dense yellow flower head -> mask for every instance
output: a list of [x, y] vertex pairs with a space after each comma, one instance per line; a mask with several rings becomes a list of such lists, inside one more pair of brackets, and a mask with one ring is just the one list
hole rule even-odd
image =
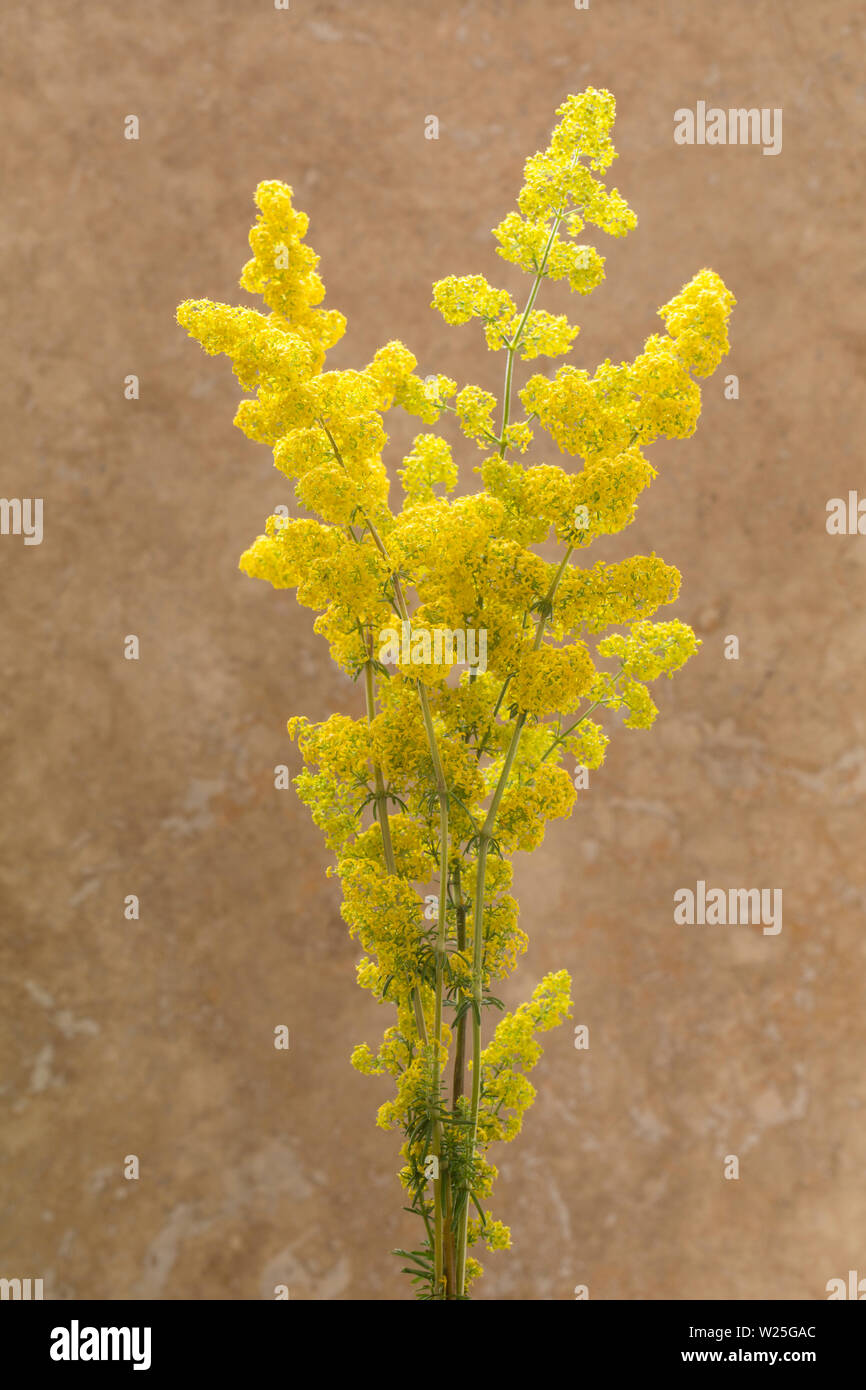
[[241, 555], [240, 566], [248, 575], [266, 580], [276, 588], [297, 588], [316, 561], [331, 556], [343, 547], [344, 541], [337, 531], [310, 518], [296, 519], [272, 516], [267, 519], [265, 532]]
[[320, 257], [302, 242], [308, 229], [308, 217], [302, 212], [296, 212], [292, 207], [293, 189], [278, 181], [269, 181], [258, 184], [254, 199], [261, 212], [248, 240], [255, 256], [244, 267], [240, 280], [241, 288], [261, 295], [268, 307], [294, 325], [296, 329], [315, 349], [320, 369], [325, 352], [345, 333], [345, 318], [336, 311], [321, 311], [313, 309], [324, 297], [324, 286], [316, 270]]
[[736, 301], [717, 274], [704, 268], [680, 292], [658, 311], [673, 341], [678, 355], [696, 377], [705, 377], [712, 373], [729, 349], [727, 330], [729, 315]]
[[595, 671], [590, 654], [582, 642], [567, 648], [558, 648], [547, 645], [522, 653], [511, 689], [512, 696], [519, 709], [539, 716], [551, 711], [568, 713], [578, 708], [582, 698], [591, 687], [595, 677]]

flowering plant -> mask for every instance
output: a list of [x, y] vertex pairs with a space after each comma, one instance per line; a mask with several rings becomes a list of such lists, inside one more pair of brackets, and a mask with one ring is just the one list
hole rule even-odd
[[[306, 764], [295, 784], [336, 858], [344, 919], [363, 950], [358, 983], [396, 1012], [378, 1049], [360, 1043], [350, 1059], [359, 1072], [393, 1076], [396, 1095], [379, 1109], [378, 1124], [403, 1132], [401, 1181], [420, 1226], [417, 1248], [399, 1253], [421, 1299], [463, 1299], [482, 1267], [470, 1251], [508, 1247], [510, 1232], [487, 1208], [496, 1170], [487, 1155], [492, 1144], [514, 1139], [535, 1093], [527, 1075], [542, 1054], [537, 1037], [570, 1015], [570, 979], [565, 969], [547, 975], [517, 1010], [505, 1014], [494, 985], [514, 970], [527, 942], [511, 890], [511, 855], [540, 845], [547, 820], [570, 814], [580, 778], [603, 763], [608, 737], [592, 713], [620, 710], [627, 728], [648, 728], [657, 714], [648, 683], [677, 671], [699, 646], [690, 626], [650, 618], [679, 593], [680, 573], [654, 554], [586, 567], [577, 560], [596, 537], [618, 533], [634, 519], [638, 496], [656, 475], [643, 451], [657, 439], [689, 437], [701, 411], [697, 379], [711, 374], [728, 348], [727, 325], [734, 298], [714, 272], [702, 269], [659, 313], [666, 331], [651, 335], [633, 361], [531, 375], [515, 390], [515, 363], [568, 354], [579, 329], [565, 317], [534, 306], [543, 281], [566, 279], [571, 290], [586, 296], [604, 279], [604, 257], [576, 240], [586, 224], [623, 237], [637, 222], [622, 196], [598, 179], [616, 157], [610, 136], [616, 108], [611, 94], [591, 88], [564, 101], [548, 147], [527, 160], [517, 207], [494, 230], [499, 255], [528, 274], [531, 283], [524, 309], [480, 275], [450, 276], [435, 284], [433, 305], [450, 325], [479, 319], [489, 350], [504, 353], [504, 386], [497, 425], [495, 396], [477, 386], [416, 373], [417, 359], [397, 340], [384, 345], [362, 370], [324, 370], [326, 354], [346, 329], [342, 314], [317, 307], [325, 295], [314, 252], [304, 243], [308, 222], [283, 182], [262, 182], [254, 195], [259, 212], [240, 285], [261, 295], [269, 313], [200, 300], [183, 302], [177, 319], [209, 354], [225, 353], [247, 392], [234, 421], [250, 438], [269, 444], [307, 516], [273, 517], [239, 562], [245, 573], [296, 591], [341, 669], [364, 686], [365, 713], [288, 721]], [[425, 425], [399, 469], [402, 505], [390, 508], [383, 415], [398, 406]], [[448, 441], [429, 429], [449, 415], [480, 451], [481, 491], [452, 498], [459, 475]], [[520, 463], [538, 427], [581, 464], [576, 470]], [[485, 665], [461, 659], [466, 632], [484, 634]], [[536, 552], [553, 535], [562, 552], [553, 562]], [[484, 1046], [487, 1018], [502, 1013]], [[581, 769], [573, 780], [562, 759]]]

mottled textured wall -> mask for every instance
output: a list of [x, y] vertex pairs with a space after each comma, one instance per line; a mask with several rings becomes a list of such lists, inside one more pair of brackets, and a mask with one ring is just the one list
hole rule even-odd
[[[620, 0], [414, 4], [249, 0], [68, 7], [39, 0], [5, 17], [3, 495], [44, 498], [44, 543], [2, 535], [4, 1044], [1, 1275], [44, 1276], [46, 1297], [267, 1299], [283, 1281], [298, 1300], [406, 1298], [389, 1249], [413, 1234], [394, 1177], [398, 1139], [372, 1126], [387, 1085], [353, 1073], [347, 1055], [389, 1020], [354, 984], [355, 959], [321, 840], [293, 793], [273, 790], [273, 765], [297, 758], [284, 733], [287, 715], [358, 711], [359, 691], [332, 670], [306, 610], [237, 571], [237, 557], [291, 486], [230, 423], [239, 392], [225, 361], [208, 360], [173, 323], [183, 297], [235, 300], [257, 180], [284, 178], [309, 214], [329, 298], [350, 320], [331, 365], [361, 365], [392, 336], [410, 345], [422, 368], [499, 389], [499, 364], [473, 328], [448, 329], [428, 307], [435, 278], [472, 271], [517, 288], [487, 232], [514, 203], [525, 155], [544, 144], [562, 97], [593, 83], [617, 94], [615, 181], [641, 218], [628, 240], [606, 243], [607, 281], [588, 302], [551, 292], [543, 303], [580, 319], [576, 364], [632, 356], [657, 325], [655, 310], [704, 264], [719, 272], [737, 295], [729, 370], [740, 377], [740, 400], [723, 399], [722, 371], [708, 382], [698, 435], [651, 451], [660, 474], [629, 531], [593, 549], [603, 559], [654, 548], [685, 575], [678, 612], [705, 640], [699, 658], [660, 692], [661, 717], [651, 733], [618, 733], [590, 791], [516, 875], [531, 947], [506, 995], [516, 1003], [546, 970], [567, 966], [592, 1046], [576, 1052], [570, 1026], [548, 1035], [537, 1100], [518, 1143], [501, 1152], [497, 1213], [513, 1226], [514, 1251], [489, 1258], [479, 1298], [499, 1299], [619, 1298], [823, 1298], [827, 1279], [866, 1267], [864, 1172], [864, 537], [828, 537], [825, 502], [865, 484], [863, 460], [863, 262], [856, 153], [863, 143], [862, 13], [854, 3], [632, 3]], [[696, 882], [784, 889], [784, 930], [673, 926], [672, 894]], [[784, 109], [783, 152], [674, 145], [673, 111], [697, 103]], [[393, 416], [393, 461], [416, 423]], [[472, 487], [475, 448], [462, 446], [462, 486]], [[291, 1026], [291, 1053], [273, 1050], [272, 1028]], [[123, 1180], [123, 1157], [140, 1156], [141, 1180]], [[140, 661], [122, 659], [127, 633], [140, 636]], [[740, 1155], [740, 1181], [722, 1178], [727, 1153]], [[141, 920], [124, 921], [125, 895], [140, 896]], [[140, 401], [123, 399], [127, 373], [141, 377]], [[723, 659], [725, 635], [739, 635], [740, 661]], [[127, 114], [140, 116], [140, 141], [122, 138]], [[425, 115], [439, 116], [440, 140], [424, 140]]]

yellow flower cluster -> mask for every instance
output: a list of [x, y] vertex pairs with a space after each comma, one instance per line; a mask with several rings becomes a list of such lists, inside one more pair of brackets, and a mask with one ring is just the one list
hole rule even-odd
[[576, 764], [591, 770], [601, 767], [604, 761], [605, 751], [609, 741], [601, 726], [583, 715], [576, 729], [563, 738], [564, 749], [573, 756]]
[[614, 634], [602, 640], [598, 645], [600, 655], [619, 657], [628, 676], [644, 681], [653, 680], [664, 674], [669, 678], [696, 652], [699, 643], [690, 627], [678, 620], [658, 624], [642, 621], [634, 623], [628, 635]]
[[606, 698], [605, 703], [612, 708], [626, 707], [629, 713], [624, 722], [629, 728], [648, 728], [654, 722], [658, 711], [644, 683], [656, 679], [663, 674], [670, 678], [693, 655], [701, 644], [689, 626], [677, 620], [665, 623], [653, 623], [643, 620], [633, 624], [628, 635], [612, 634], [597, 645], [600, 656], [619, 658], [624, 678], [619, 687], [619, 693]]
[[527, 317], [520, 339], [519, 355], [526, 361], [539, 356], [559, 356], [570, 351], [573, 341], [579, 332], [579, 327], [570, 324], [564, 314], [553, 315], [544, 310], [533, 310]]
[[485, 1220], [471, 1220], [469, 1224], [469, 1233], [468, 1242], [470, 1246], [483, 1242], [487, 1250], [494, 1252], [500, 1249], [508, 1249], [511, 1245], [511, 1230], [501, 1222], [492, 1218], [489, 1213], [485, 1213]]
[[552, 712], [568, 713], [576, 709], [594, 681], [596, 673], [589, 650], [580, 642], [566, 648], [557, 648], [546, 644], [536, 649], [527, 650], [521, 655], [511, 688], [511, 695], [519, 709], [538, 716]]
[[250, 576], [264, 579], [276, 588], [298, 587], [315, 562], [334, 555], [345, 544], [339, 532], [312, 519], [294, 519], [272, 516], [267, 519], [265, 534], [260, 537], [242, 554], [239, 567]]
[[484, 325], [488, 348], [494, 350], [502, 347], [507, 343], [517, 312], [513, 299], [507, 291], [491, 287], [482, 275], [457, 277], [449, 276], [433, 285], [433, 306], [441, 313], [446, 323], [453, 325], [464, 324], [474, 317], [480, 318]]
[[498, 837], [501, 847], [511, 853], [517, 850], [530, 853], [543, 842], [546, 821], [557, 818], [565, 818], [570, 814], [576, 798], [575, 789], [565, 769], [543, 762], [536, 770], [531, 780], [523, 784], [509, 787], [503, 795], [498, 823]]
[[547, 148], [526, 160], [525, 181], [518, 198], [519, 211], [510, 212], [494, 231], [500, 256], [528, 272], [556, 280], [567, 279], [571, 290], [586, 296], [604, 279], [604, 260], [594, 247], [564, 240], [558, 233], [562, 222], [569, 237], [576, 237], [588, 223], [613, 236], [622, 237], [637, 225], [637, 218], [616, 189], [609, 189], [589, 171], [603, 172], [617, 156], [609, 137], [615, 116], [615, 102], [610, 93], [589, 88], [583, 94], [570, 96], [558, 109], [559, 120]]
[[527, 544], [544, 542], [553, 528], [557, 539], [584, 547], [601, 534], [616, 534], [635, 518], [637, 497], [656, 475], [638, 448], [630, 448], [612, 457], [591, 463], [578, 473], [569, 475], [556, 466], [540, 465], [528, 468], [495, 455], [484, 461], [480, 470], [488, 491], [502, 501], [506, 509], [504, 523], [507, 533]]
[[[591, 769], [603, 765], [609, 735], [589, 714], [621, 711], [626, 727], [647, 728], [658, 712], [646, 684], [678, 670], [700, 645], [685, 623], [648, 621], [679, 594], [680, 574], [654, 554], [582, 567], [575, 558], [599, 536], [617, 534], [633, 521], [640, 495], [656, 475], [644, 452], [656, 439], [690, 436], [701, 412], [698, 379], [712, 373], [727, 350], [733, 296], [716, 274], [704, 268], [659, 310], [665, 331], [650, 335], [632, 362], [602, 362], [592, 374], [565, 362], [554, 373], [514, 380], [518, 362], [568, 355], [579, 329], [535, 303], [544, 280], [566, 280], [572, 292], [587, 295], [604, 279], [604, 257], [576, 240], [588, 226], [620, 238], [637, 225], [633, 211], [599, 176], [613, 163], [614, 97], [592, 88], [563, 102], [548, 146], [527, 160], [518, 200], [493, 231], [498, 255], [532, 277], [524, 309], [480, 274], [445, 277], [433, 286], [433, 305], [448, 324], [481, 323], [488, 348], [507, 356], [502, 401], [481, 387], [422, 370], [405, 344], [390, 340], [360, 369], [326, 370], [326, 355], [346, 329], [342, 314], [324, 308], [318, 255], [306, 244], [308, 220], [282, 182], [261, 182], [242, 287], [261, 296], [266, 311], [187, 299], [177, 320], [208, 354], [225, 354], [245, 392], [234, 421], [249, 437], [272, 447], [276, 467], [294, 482], [299, 517], [272, 516], [240, 559], [241, 570], [280, 589], [294, 588], [340, 667], [363, 689], [363, 709], [312, 724], [300, 716], [288, 722], [305, 764], [294, 784], [336, 857], [344, 919], [362, 951], [357, 982], [397, 1013], [377, 1051], [362, 1042], [351, 1055], [357, 1071], [392, 1077], [396, 1094], [379, 1109], [379, 1124], [404, 1130], [400, 1178], [428, 1234], [430, 1298], [460, 1296], [482, 1269], [467, 1247], [507, 1248], [509, 1230], [494, 1218], [467, 1219], [488, 1196], [497, 1172], [484, 1156], [489, 1143], [513, 1138], [535, 1093], [526, 1075], [541, 1055], [536, 1036], [569, 1016], [569, 979], [565, 970], [545, 977], [529, 1001], [501, 1019], [485, 1049], [475, 1022], [487, 1028], [497, 983], [515, 970], [527, 943], [513, 895], [511, 855], [538, 847], [549, 819], [569, 816], [576, 794], [564, 757]], [[396, 408], [423, 422], [398, 470], [403, 497], [391, 508], [384, 416]], [[447, 440], [433, 430], [445, 414], [483, 451], [478, 492], [458, 496], [458, 465]], [[579, 463], [576, 469], [518, 461], [542, 432]], [[461, 666], [455, 637], [485, 641]], [[553, 538], [561, 550], [553, 562], [536, 551]], [[427, 1172], [430, 1154], [443, 1158], [440, 1176]], [[448, 1240], [458, 1285], [448, 1285]], [[510, 418], [519, 399], [525, 418]]]
[[[557, 233], [551, 233], [547, 221], [530, 221], [513, 212], [506, 216], [493, 233], [499, 244], [497, 251], [502, 258], [528, 273], [537, 274], [553, 281], [567, 280], [570, 290], [586, 297], [603, 281], [605, 260], [594, 247], [563, 240]], [[568, 220], [576, 236], [578, 223]]]
[[581, 627], [591, 633], [597, 633], [610, 626], [643, 618], [675, 600], [678, 595], [681, 581], [680, 571], [652, 554], [648, 556], [638, 556], [613, 564], [598, 562], [592, 569], [584, 570], [574, 567], [564, 577], [558, 589], [555, 611], [556, 622], [566, 632]]
[[508, 346], [520, 330], [518, 353], [525, 361], [542, 355], [558, 356], [569, 351], [580, 328], [569, 324], [565, 315], [554, 315], [544, 310], [532, 310], [524, 318], [518, 312], [508, 291], [493, 289], [482, 275], [448, 277], [434, 284], [434, 304], [448, 324], [464, 324], [474, 317], [480, 318], [484, 325], [488, 348], [492, 350]]
[[511, 1142], [521, 1130], [523, 1115], [535, 1098], [535, 1090], [526, 1075], [537, 1063], [544, 1052], [535, 1035], [554, 1028], [571, 1015], [570, 976], [566, 970], [547, 974], [536, 987], [529, 1001], [520, 1005], [515, 1012], [506, 1014], [497, 1025], [491, 1041], [481, 1054], [482, 1082], [482, 1116], [480, 1131], [485, 1146], [495, 1140]]
[[446, 492], [452, 492], [457, 483], [458, 474], [449, 443], [437, 435], [422, 434], [415, 437], [411, 451], [404, 459], [404, 467], [397, 470], [403, 486], [407, 505], [433, 501], [434, 497], [433, 487], [440, 484]]
[[647, 446], [659, 438], [686, 438], [694, 432], [700, 412], [700, 392], [690, 373], [703, 377], [713, 370], [728, 348], [727, 325], [734, 298], [717, 275], [701, 270], [661, 312], [668, 327], [668, 336], [651, 334], [635, 361], [616, 366], [605, 360], [591, 378], [587, 372], [567, 365], [560, 368], [552, 380], [540, 375], [532, 377], [519, 395], [526, 411], [537, 416], [562, 451], [583, 456], [589, 462], [627, 451], [634, 442]]
[[699, 271], [677, 296], [659, 310], [668, 332], [675, 343], [677, 354], [695, 376], [702, 378], [711, 374], [729, 349], [727, 325], [735, 300], [719, 276], [709, 269]]
[[487, 446], [490, 440], [495, 438], [491, 414], [496, 404], [496, 399], [492, 394], [474, 385], [467, 385], [456, 395], [455, 408], [462, 430], [468, 437], [476, 440], [482, 448]]

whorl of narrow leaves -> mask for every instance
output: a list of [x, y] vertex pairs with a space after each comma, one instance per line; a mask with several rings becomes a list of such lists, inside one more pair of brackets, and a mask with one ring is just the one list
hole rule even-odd
[[[514, 362], [568, 354], [579, 328], [534, 305], [543, 280], [562, 280], [587, 295], [604, 279], [604, 257], [576, 239], [587, 225], [623, 237], [637, 222], [623, 198], [596, 178], [616, 157], [610, 137], [616, 107], [610, 93], [590, 89], [563, 102], [548, 148], [527, 160], [518, 205], [494, 230], [499, 255], [528, 273], [532, 283], [524, 309], [480, 275], [451, 276], [434, 285], [434, 305], [449, 324], [478, 320], [489, 350], [504, 353], [503, 402], [476, 385], [416, 373], [416, 359], [401, 342], [388, 342], [362, 370], [325, 371], [326, 353], [346, 329], [342, 314], [318, 308], [325, 291], [289, 186], [262, 182], [254, 194], [259, 213], [240, 284], [262, 296], [267, 313], [205, 301], [185, 301], [177, 319], [209, 354], [225, 353], [251, 398], [241, 401], [235, 423], [251, 438], [269, 444], [306, 517], [272, 517], [239, 562], [245, 573], [297, 591], [340, 668], [366, 685], [366, 713], [312, 724], [300, 716], [288, 722], [306, 764], [295, 785], [335, 855], [346, 923], [363, 950], [357, 980], [396, 1013], [377, 1050], [360, 1043], [351, 1058], [359, 1072], [392, 1075], [396, 1094], [379, 1109], [379, 1125], [404, 1132], [402, 1181], [423, 1227], [419, 1249], [400, 1253], [421, 1298], [462, 1298], [481, 1268], [466, 1247], [506, 1248], [510, 1232], [485, 1207], [497, 1171], [485, 1156], [490, 1143], [514, 1139], [535, 1093], [527, 1075], [542, 1053], [537, 1037], [571, 1012], [568, 972], [548, 974], [521, 1008], [500, 1018], [483, 1049], [488, 1010], [503, 1011], [493, 987], [514, 970], [526, 943], [511, 890], [510, 854], [540, 845], [547, 820], [570, 815], [576, 794], [563, 758], [593, 770], [601, 766], [609, 737], [590, 713], [619, 710], [631, 729], [651, 726], [657, 712], [648, 684], [679, 669], [699, 645], [687, 624], [650, 618], [677, 597], [681, 575], [654, 554], [585, 567], [578, 556], [596, 537], [621, 532], [634, 518], [638, 496], [656, 475], [642, 452], [658, 438], [687, 438], [701, 411], [697, 378], [711, 374], [728, 348], [727, 323], [735, 299], [715, 273], [702, 269], [659, 312], [665, 331], [652, 334], [632, 362], [602, 363], [593, 374], [567, 364], [515, 386]], [[412, 637], [439, 629], [487, 632], [487, 667], [456, 673], [448, 660], [419, 666], [401, 654], [390, 673], [377, 658], [379, 633], [410, 622]], [[390, 507], [383, 415], [398, 405], [424, 425], [399, 468], [403, 505]], [[459, 477], [449, 444], [432, 430], [447, 413], [481, 451], [481, 492], [448, 500]], [[578, 463], [571, 468], [520, 462], [538, 427]], [[533, 550], [553, 537], [564, 550], [552, 563]]]

